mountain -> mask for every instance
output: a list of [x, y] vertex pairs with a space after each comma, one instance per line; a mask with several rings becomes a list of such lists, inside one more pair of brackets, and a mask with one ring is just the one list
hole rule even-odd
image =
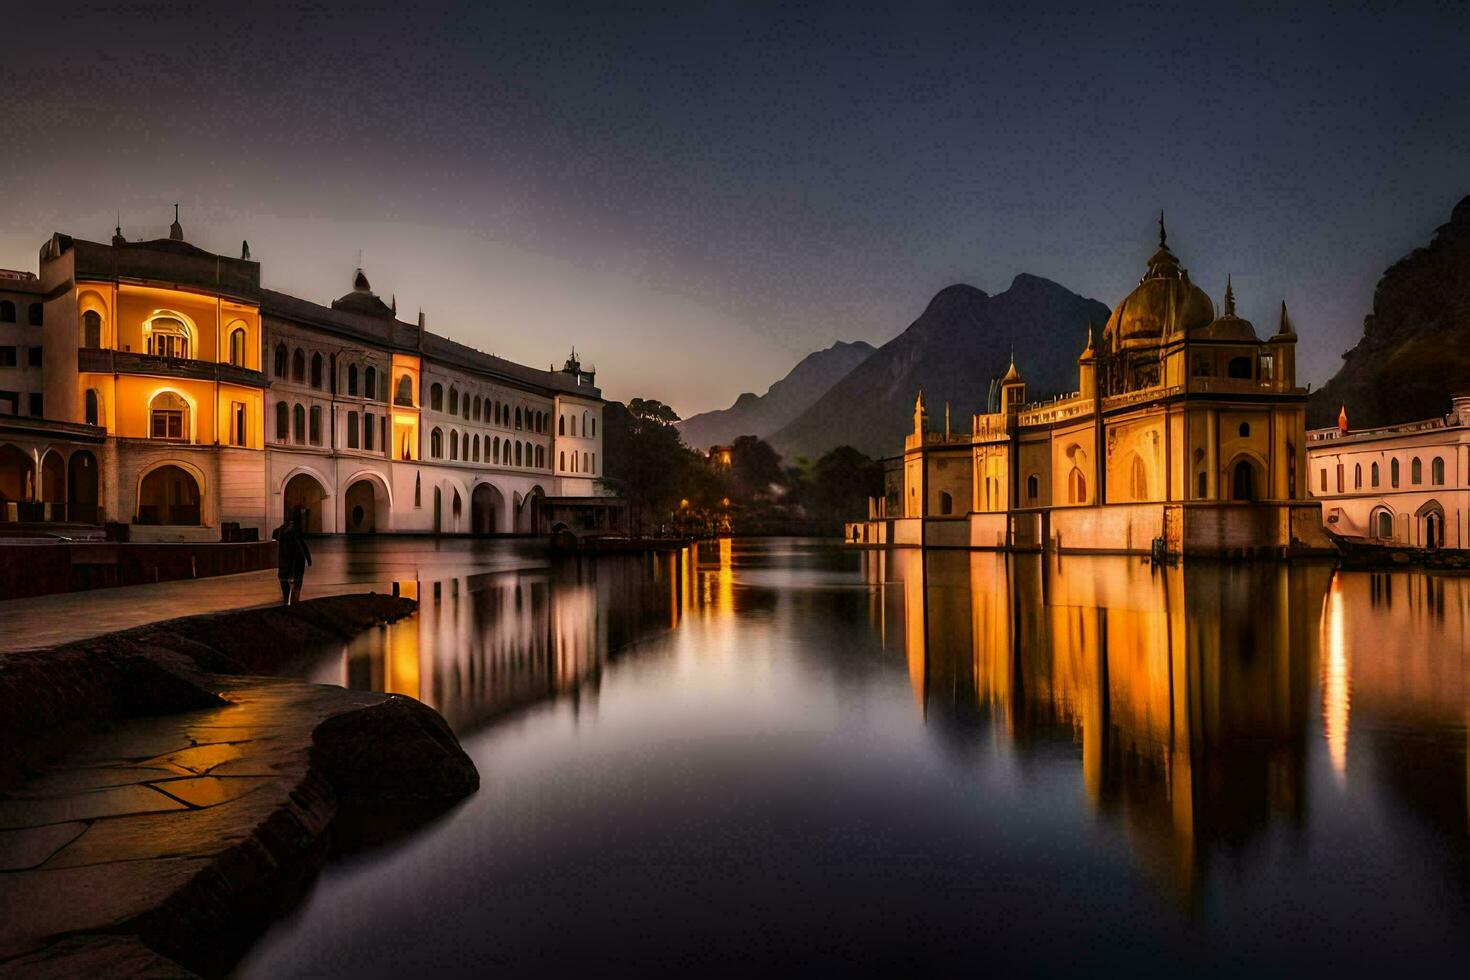
[[1400, 423], [1445, 415], [1450, 409], [1450, 395], [1470, 392], [1470, 199], [1469, 195], [1454, 206], [1449, 223], [1438, 227], [1428, 247], [1418, 248], [1391, 266], [1380, 279], [1374, 292], [1372, 312], [1365, 317], [1362, 340], [1344, 355], [1344, 365], [1326, 385], [1313, 393], [1309, 402], [1308, 425], [1315, 428], [1335, 424], [1340, 406], [1345, 405], [1350, 426], [1358, 428]]
[[730, 408], [696, 415], [679, 423], [678, 427], [686, 443], [693, 448], [706, 449], [713, 445], [727, 445], [740, 435], [753, 435], [764, 438], [791, 422], [854, 368], [873, 354], [876, 348], [865, 342], [838, 342], [826, 349], [807, 355], [785, 377], [771, 385], [765, 395], [759, 396], [749, 392], [742, 394]]
[[985, 410], [990, 381], [1005, 373], [1012, 349], [1032, 400], [1077, 389], [1077, 359], [1084, 348], [1089, 322], [1102, 328], [1110, 309], [1041, 277], [1019, 274], [1005, 291], [992, 296], [970, 285], [958, 284], [939, 291], [914, 323], [845, 376], [797, 418], [768, 439], [789, 460], [801, 455], [814, 459], [838, 445], [849, 444], [873, 457], [898, 454], [911, 427], [914, 400], [922, 387], [933, 424], [942, 425], [946, 400], [956, 430], [969, 430], [971, 413]]

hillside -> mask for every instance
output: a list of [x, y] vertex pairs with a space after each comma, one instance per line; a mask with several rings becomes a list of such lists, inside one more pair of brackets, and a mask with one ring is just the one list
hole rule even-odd
[[1470, 391], [1470, 196], [1466, 196], [1454, 208], [1449, 222], [1437, 229], [1429, 245], [1413, 251], [1386, 270], [1375, 289], [1372, 312], [1365, 317], [1362, 340], [1344, 355], [1344, 365], [1327, 385], [1313, 393], [1309, 404], [1308, 425], [1314, 427], [1334, 425], [1340, 405], [1345, 405], [1352, 428], [1400, 423], [1443, 415], [1449, 411], [1451, 395]]
[[829, 348], [807, 355], [783, 378], [771, 385], [765, 395], [743, 393], [730, 408], [695, 415], [678, 424], [678, 428], [686, 444], [697, 449], [707, 449], [713, 445], [726, 445], [742, 434], [766, 438], [795, 419], [854, 368], [868, 358], [876, 350], [869, 343], [859, 342], [838, 342]]
[[949, 402], [956, 429], [968, 429], [970, 414], [984, 410], [991, 379], [1004, 373], [1013, 348], [1031, 399], [1076, 390], [1078, 356], [1084, 348], [1089, 321], [1101, 327], [1111, 312], [1102, 303], [1082, 297], [1049, 280], [1023, 273], [1015, 278], [1007, 290], [992, 296], [970, 285], [951, 285], [934, 296], [922, 314], [903, 332], [846, 375], [796, 419], [769, 438], [787, 460], [803, 455], [814, 459], [835, 446], [849, 444], [874, 457], [897, 454], [910, 427], [915, 396], [923, 388], [934, 421], [942, 426], [945, 401]]

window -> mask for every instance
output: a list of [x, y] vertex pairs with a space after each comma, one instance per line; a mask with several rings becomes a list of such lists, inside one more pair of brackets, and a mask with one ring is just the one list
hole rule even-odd
[[442, 430], [436, 427], [431, 434], [431, 457], [436, 458], [443, 458], [443, 447], [444, 439]]
[[421, 474], [415, 473], [414, 501], [415, 508], [421, 508]]
[[589, 457], [589, 453], [583, 452], [583, 471], [585, 472], [590, 469]]
[[355, 449], [359, 448], [358, 412], [350, 411], [347, 414], [347, 429], [346, 436], [347, 448]]
[[311, 360], [310, 373], [310, 383], [313, 388], [320, 389], [323, 385], [323, 360], [320, 352], [314, 352]]
[[589, 416], [585, 410], [582, 417], [582, 428], [583, 436], [586, 437], [590, 435]]
[[[594, 451], [591, 455], [591, 472], [596, 473], [597, 471], [597, 465], [596, 454]], [[594, 424], [595, 427], [595, 421]]]
[[456, 430], [451, 430], [449, 443], [450, 445], [450, 460], [458, 460], [458, 434]]
[[522, 415], [520, 407], [516, 406], [514, 414], [514, 428], [519, 430], [523, 427], [522, 422]]
[[1238, 428], [1238, 435], [1242, 438], [1248, 438], [1251, 433], [1251, 428], [1249, 422], [1241, 422]]
[[286, 346], [282, 343], [277, 345], [274, 356], [274, 374], [278, 377], [285, 377], [288, 353]]
[[1432, 462], [1431, 467], [1431, 481], [1434, 486], [1443, 486], [1445, 482], [1445, 470], [1443, 457], [1435, 457]]
[[1076, 504], [1087, 503], [1087, 486], [1085, 478], [1081, 470], [1074, 466], [1070, 472], [1068, 480], [1069, 502]]
[[276, 402], [276, 413], [275, 440], [282, 442], [288, 440], [289, 422], [289, 406], [284, 402]]
[[294, 407], [292, 412], [293, 422], [293, 432], [294, 442], [298, 444], [303, 444], [306, 440], [306, 412], [303, 404], [297, 403]]
[[431, 385], [430, 392], [430, 408], [435, 411], [443, 411], [443, 389], [441, 384], [436, 382]]
[[1206, 499], [1208, 495], [1208, 474], [1202, 471], [1197, 474], [1197, 499]]
[[100, 348], [102, 344], [101, 335], [102, 327], [101, 315], [96, 310], [88, 310], [83, 315], [83, 346], [89, 348]]
[[38, 346], [34, 346], [27, 349], [27, 363], [29, 367], [40, 368], [43, 362], [43, 348]]
[[370, 413], [364, 413], [362, 419], [362, 448], [369, 451], [374, 450], [374, 416]]
[[1423, 482], [1422, 461], [1416, 456], [1411, 462], [1411, 483], [1414, 485], [1419, 485]]
[[303, 349], [297, 348], [294, 352], [292, 358], [292, 381], [299, 383], [305, 383], [307, 377], [306, 366], [306, 357]]
[[1327, 493], [1327, 470], [1324, 468], [1319, 471], [1320, 475], [1319, 483], [1320, 485], [1320, 493]]
[[16, 322], [16, 311], [15, 304], [10, 300], [0, 301], [0, 322], [12, 323]]
[[1375, 520], [1375, 536], [1381, 539], [1389, 540], [1393, 538], [1393, 518], [1391, 513], [1386, 510], [1380, 510], [1376, 513]]
[[150, 407], [150, 437], [157, 439], [184, 439], [188, 437], [186, 420], [187, 404], [180, 396], [172, 392], [162, 392], [155, 397]]
[[190, 358], [190, 346], [187, 330], [181, 321], [167, 317], [159, 317], [150, 322], [147, 345], [149, 355], [168, 358], [185, 359]]
[[522, 466], [522, 444], [518, 440], [515, 444], [514, 459], [514, 465], [518, 466]]
[[473, 408], [472, 413], [474, 421], [481, 421], [482, 403], [481, 398], [477, 395], [476, 395], [473, 402]]
[[1371, 463], [1371, 486], [1375, 488], [1380, 487], [1380, 468], [1378, 462]]
[[230, 441], [233, 446], [247, 446], [246, 405], [240, 402], [232, 402], [230, 418], [231, 422], [230, 431]]
[[411, 376], [405, 374], [399, 379], [395, 403], [405, 406], [410, 407], [414, 406], [413, 393], [413, 382]]
[[16, 415], [20, 412], [18, 408], [19, 402], [19, 393], [12, 391], [4, 390], [0, 390], [0, 409], [3, 409], [0, 414]]
[[310, 410], [309, 433], [309, 439], [312, 445], [318, 446], [322, 445], [322, 410], [321, 406], [315, 405]]
[[498, 436], [493, 440], [492, 458], [492, 462], [496, 464], [500, 464], [501, 442]]
[[39, 327], [43, 325], [43, 309], [41, 303], [31, 303], [28, 308], [28, 321], [30, 325]]
[[234, 366], [242, 368], [246, 366], [245, 352], [246, 342], [246, 331], [242, 328], [237, 327], [230, 332], [229, 339], [229, 363]]
[[347, 395], [356, 397], [358, 393], [358, 370], [357, 365], [353, 364], [348, 366], [347, 377]]
[[1393, 488], [1397, 488], [1400, 484], [1400, 465], [1399, 460], [1395, 459], [1390, 462], [1390, 483]]
[[577, 421], [575, 416], [572, 416], [570, 422], [570, 435], [574, 437], [577, 435]]
[[565, 451], [562, 451], [559, 456], [559, 469], [565, 472], [566, 466], [566, 456]]
[[459, 398], [457, 389], [451, 385], [449, 392], [448, 413], [452, 415], [458, 415], [459, 411]]
[[1354, 473], [1354, 489], [1361, 489], [1362, 485], [1362, 469], [1361, 464], [1355, 464]]
[[597, 420], [594, 415], [591, 420], [591, 436], [596, 438], [597, 432]]
[[1027, 496], [1029, 500], [1037, 500], [1039, 496], [1039, 477], [1035, 474], [1031, 474], [1027, 480]]
[[566, 436], [566, 418], [564, 415], [559, 417], [558, 426], [558, 436]]
[[95, 389], [87, 389], [84, 398], [84, 417], [87, 424], [92, 425], [100, 425], [100, 404], [98, 393]]
[[476, 434], [473, 439], [473, 461], [478, 462], [480, 461], [480, 438], [478, 434]]
[[369, 366], [365, 369], [364, 376], [364, 397], [368, 399], [377, 400], [376, 387], [376, 371], [374, 367]]
[[1251, 379], [1251, 358], [1242, 356], [1229, 359], [1227, 366], [1227, 377], [1234, 379]]
[[953, 511], [953, 499], [951, 494], [946, 491], [941, 491], [939, 498], [939, 511], [941, 515], [950, 515]]
[[15, 367], [17, 364], [17, 348], [14, 346], [0, 346], [0, 367]]
[[1340, 494], [1344, 492], [1344, 466], [1340, 463], [1336, 465], [1335, 474], [1336, 492]]
[[30, 393], [28, 397], [28, 404], [29, 416], [37, 418], [44, 417], [43, 396], [41, 393]]

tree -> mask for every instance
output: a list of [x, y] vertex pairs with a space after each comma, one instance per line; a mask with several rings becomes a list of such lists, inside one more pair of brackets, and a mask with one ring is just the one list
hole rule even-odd
[[674, 425], [680, 418], [670, 407], [657, 400], [634, 398], [626, 407], [614, 401], [604, 406], [603, 429], [605, 473], [602, 483], [628, 499], [634, 528], [657, 523], [662, 516], [676, 509], [688, 479], [689, 468], [697, 461], [695, 455], [684, 446]]
[[784, 487], [785, 479], [780, 463], [781, 458], [769, 444], [756, 436], [740, 436], [730, 446], [732, 495], [746, 502], [771, 495], [773, 486]]
[[822, 516], [839, 520], [851, 520], [867, 517], [867, 499], [884, 495], [884, 474], [881, 462], [876, 461], [850, 446], [844, 445], [831, 450], [817, 461], [812, 468], [808, 507]]

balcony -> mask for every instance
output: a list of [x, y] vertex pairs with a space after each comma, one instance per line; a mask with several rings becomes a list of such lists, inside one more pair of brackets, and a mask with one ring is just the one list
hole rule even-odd
[[78, 370], [82, 372], [128, 374], [181, 378], [225, 383], [261, 388], [269, 387], [269, 380], [264, 373], [224, 363], [189, 359], [163, 357], [137, 353], [94, 348], [83, 348], [78, 350]]

